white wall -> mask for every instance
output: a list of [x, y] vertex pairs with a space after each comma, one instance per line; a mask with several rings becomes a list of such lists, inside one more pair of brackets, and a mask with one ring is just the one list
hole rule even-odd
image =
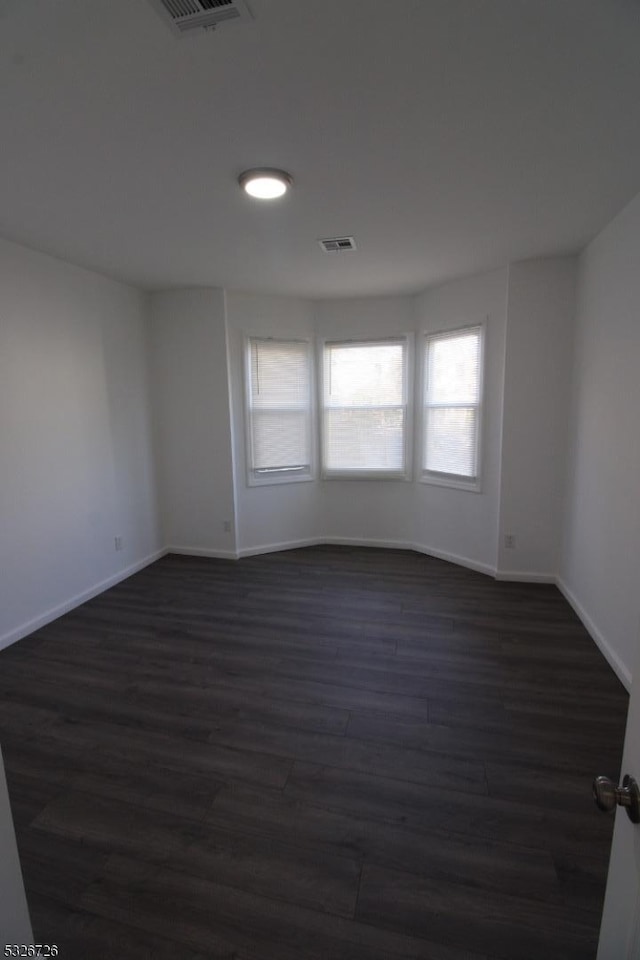
[[[238, 547], [241, 553], [268, 546], [317, 540], [349, 540], [392, 545], [415, 545], [490, 572], [495, 571], [497, 552], [501, 425], [507, 285], [507, 269], [447, 284], [417, 297], [405, 296], [307, 302], [298, 300], [233, 294], [227, 295], [236, 472], [236, 502], [238, 517]], [[449, 328], [487, 318], [487, 358], [486, 423], [483, 491], [479, 494], [410, 482], [337, 480], [257, 487], [246, 486], [243, 364], [242, 358], [243, 334], [324, 338], [385, 336]]]
[[[522, 575], [552, 579], [557, 571], [562, 519], [562, 503], [568, 436], [568, 412], [572, 362], [575, 287], [577, 263], [576, 258], [552, 258], [513, 263], [509, 269], [508, 322], [507, 327], [500, 506], [499, 569], [502, 575]], [[503, 542], [506, 534], [515, 536], [515, 549], [506, 549]]]
[[[627, 682], [638, 624], [637, 577], [640, 516], [637, 500], [640, 448], [637, 437], [640, 273], [635, 252], [640, 244], [640, 197], [591, 244], [580, 260], [571, 416], [567, 424], [575, 264], [571, 258], [531, 261], [432, 288], [417, 296], [317, 302], [199, 289], [146, 295], [97, 275], [0, 240], [0, 645], [12, 641], [96, 590], [124, 576], [164, 546], [226, 557], [277, 545], [328, 539], [409, 544], [490, 572], [526, 577], [561, 572], [564, 589]], [[243, 362], [243, 335], [364, 337], [402, 333], [446, 330], [481, 320], [487, 323], [482, 489], [478, 494], [414, 482], [372, 481], [321, 481], [266, 487], [246, 486]], [[152, 406], [162, 527], [158, 533], [151, 423]], [[560, 497], [567, 437], [571, 438], [564, 504]], [[505, 551], [499, 543], [506, 532], [516, 534], [517, 550]], [[558, 530], [564, 515], [563, 549], [558, 561]], [[123, 537], [123, 552], [114, 551], [114, 536]], [[154, 398], [149, 397], [148, 357]]]
[[574, 378], [570, 424], [571, 443], [565, 506], [564, 540], [560, 571], [564, 587], [625, 683], [629, 684], [634, 663], [639, 614], [640, 524], [640, 428], [639, 423], [640, 401], [640, 195], [586, 248], [579, 262]]
[[[408, 541], [411, 533], [410, 517], [412, 485], [408, 482], [379, 480], [344, 480], [336, 479], [319, 482], [318, 500], [320, 513], [320, 528], [324, 536], [333, 539], [369, 540], [374, 542]], [[350, 339], [384, 337], [413, 333], [415, 329], [415, 311], [413, 297], [406, 296], [319, 301], [315, 303], [315, 327], [317, 336], [322, 339]]]
[[152, 294], [151, 299], [151, 351], [157, 472], [163, 541], [169, 548], [221, 555], [235, 555], [235, 519], [224, 291], [217, 289], [188, 289]]
[[[57, 260], [0, 240], [0, 647], [12, 642], [58, 614], [100, 586], [116, 581], [159, 549], [153, 471], [147, 367], [146, 297], [135, 290]], [[123, 537], [123, 551], [115, 553], [114, 537]]]
[[476, 493], [419, 483], [415, 487], [415, 498], [412, 511], [413, 539], [437, 553], [462, 560], [488, 572], [494, 572], [497, 560], [504, 376], [508, 273], [507, 268], [459, 280], [428, 290], [416, 299], [419, 329], [428, 332], [438, 332], [482, 321], [486, 322], [482, 449], [482, 490]]
[[308, 481], [258, 487], [247, 486], [245, 427], [244, 375], [243, 345], [245, 336], [271, 336], [285, 338], [313, 338], [314, 332], [312, 306], [306, 301], [290, 298], [251, 295], [231, 292], [227, 294], [227, 318], [229, 333], [229, 361], [231, 370], [236, 501], [238, 520], [238, 549], [240, 553], [253, 551], [271, 545], [289, 544], [316, 539], [319, 531], [317, 481]]

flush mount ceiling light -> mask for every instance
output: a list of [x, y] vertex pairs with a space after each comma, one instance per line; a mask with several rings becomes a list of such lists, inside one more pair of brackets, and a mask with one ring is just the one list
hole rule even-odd
[[238, 181], [247, 194], [257, 199], [268, 200], [279, 198], [285, 194], [293, 182], [292, 177], [284, 171], [270, 168], [256, 168], [244, 172], [239, 176]]

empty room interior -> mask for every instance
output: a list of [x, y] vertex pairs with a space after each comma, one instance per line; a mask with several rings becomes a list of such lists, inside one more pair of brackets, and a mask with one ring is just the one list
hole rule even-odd
[[84, 960], [638, 960], [640, 951], [640, 681], [632, 685], [640, 654], [640, 4], [626, 0], [0, 0], [0, 954]]

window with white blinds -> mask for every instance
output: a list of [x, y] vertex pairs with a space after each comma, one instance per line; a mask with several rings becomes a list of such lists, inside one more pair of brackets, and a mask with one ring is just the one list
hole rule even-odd
[[312, 475], [312, 363], [311, 344], [305, 341], [283, 341], [272, 339], [248, 338], [246, 350], [247, 375], [248, 465], [248, 479], [250, 484], [267, 483], [310, 479]]
[[323, 472], [324, 476], [374, 476], [405, 477], [407, 470], [407, 404], [408, 384], [407, 339], [396, 339], [361, 342], [325, 342], [323, 359], [322, 452]]
[[475, 326], [426, 337], [424, 359], [424, 394], [422, 450], [422, 479], [438, 482], [457, 482], [465, 486], [477, 486], [479, 478], [479, 459], [481, 412], [483, 335], [483, 326]]

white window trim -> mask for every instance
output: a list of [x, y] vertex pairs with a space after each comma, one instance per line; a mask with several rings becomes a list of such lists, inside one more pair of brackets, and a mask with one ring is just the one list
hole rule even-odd
[[[246, 481], [248, 487], [257, 487], [314, 481], [317, 477], [317, 418], [314, 349], [314, 342], [309, 338], [281, 336], [277, 337], [260, 334], [244, 334], [243, 341], [244, 401]], [[251, 373], [250, 346], [252, 341], [291, 343], [305, 343], [309, 350], [309, 418], [310, 440], [310, 462], [309, 469], [299, 470], [295, 469], [269, 472], [258, 475], [252, 466], [253, 460], [251, 418]]]
[[[317, 419], [319, 423], [320, 443], [320, 475], [322, 480], [389, 480], [407, 482], [412, 481], [414, 416], [414, 333], [404, 333], [385, 337], [327, 338], [317, 340]], [[327, 345], [341, 344], [386, 345], [390, 343], [403, 343], [405, 363], [405, 391], [404, 402], [405, 416], [404, 451], [405, 467], [403, 471], [394, 471], [369, 469], [365, 470], [328, 470], [325, 466], [324, 388], [324, 373], [325, 349]]]
[[[419, 381], [416, 399], [416, 426], [415, 449], [419, 452], [418, 469], [418, 479], [421, 483], [477, 493], [482, 493], [484, 430], [484, 371], [486, 351], [487, 316], [480, 320], [437, 331], [423, 331], [421, 335], [421, 343], [419, 363]], [[476, 438], [476, 477], [468, 480], [456, 474], [448, 474], [425, 470], [422, 466], [425, 458], [424, 442], [425, 432], [425, 413], [424, 392], [427, 373], [426, 366], [426, 341], [449, 337], [474, 329], [480, 329], [480, 359], [479, 394], [477, 419], [478, 427]]]

